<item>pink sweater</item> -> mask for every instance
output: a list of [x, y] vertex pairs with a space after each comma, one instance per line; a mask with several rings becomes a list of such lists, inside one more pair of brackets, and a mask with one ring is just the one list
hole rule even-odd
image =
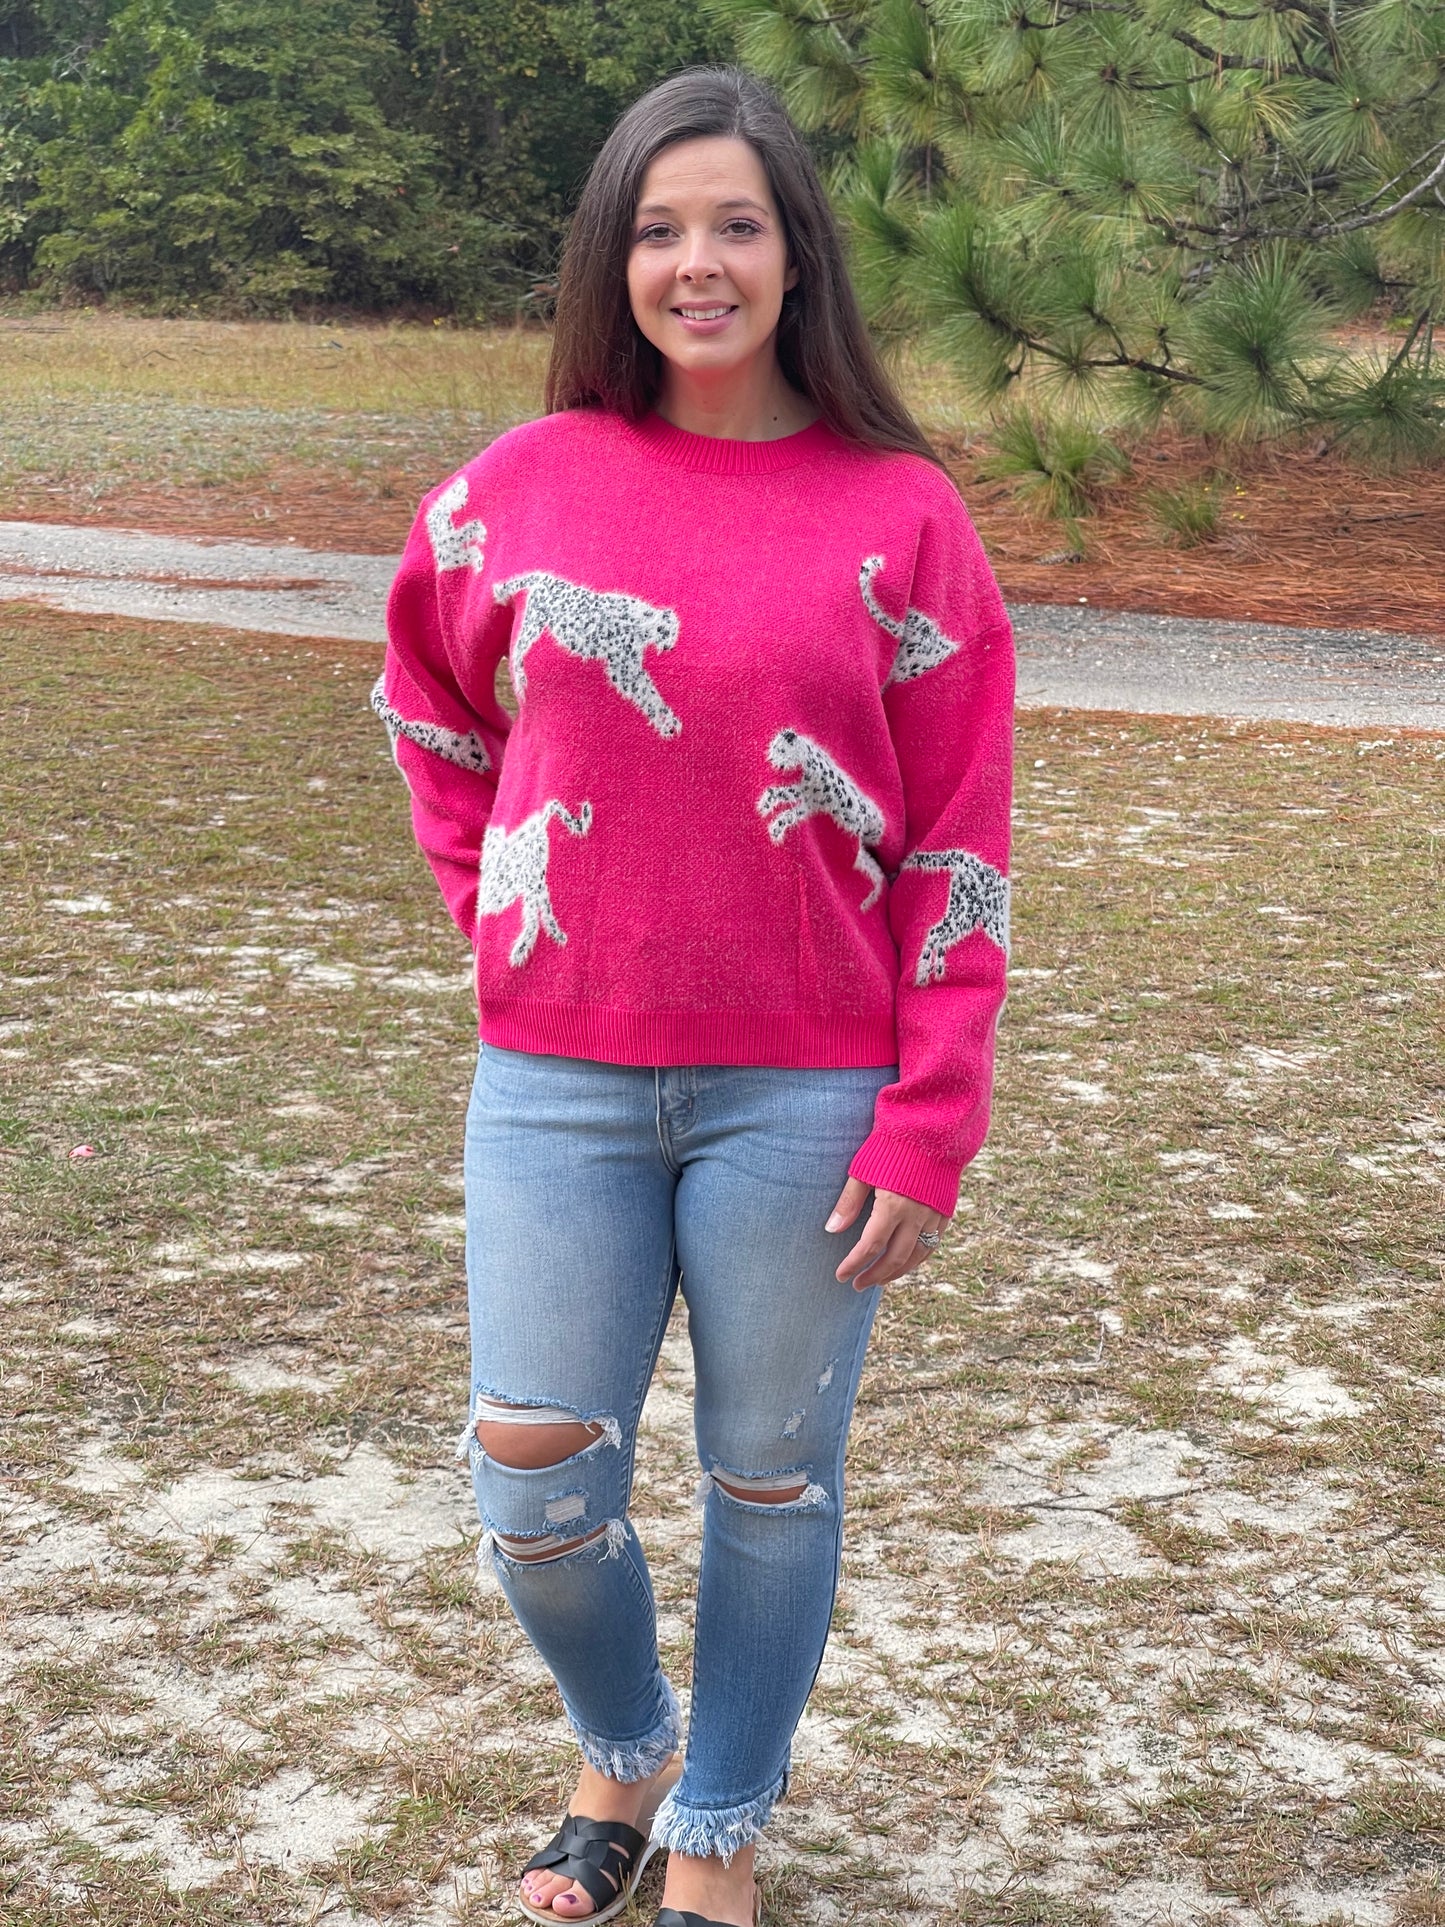
[[[567, 411], [510, 430], [423, 502], [390, 596], [386, 669], [373, 698], [411, 792], [414, 828], [455, 920], [474, 947], [481, 1038], [501, 1047], [635, 1065], [726, 1064], [809, 1067], [898, 1066], [851, 1173], [949, 1213], [988, 1124], [995, 1026], [1005, 993], [1013, 662], [1008, 616], [974, 530], [949, 479], [919, 457], [856, 450], [821, 423], [771, 443], [721, 440], [593, 411]], [[496, 673], [506, 656], [520, 705], [513, 723], [496, 698]]]

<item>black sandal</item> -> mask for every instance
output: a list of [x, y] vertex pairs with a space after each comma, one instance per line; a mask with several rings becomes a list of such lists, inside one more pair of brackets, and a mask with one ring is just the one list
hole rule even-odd
[[557, 1913], [554, 1908], [536, 1909], [521, 1895], [518, 1902], [530, 1920], [555, 1924], [568, 1919], [601, 1924], [623, 1910], [639, 1883], [648, 1862], [658, 1845], [637, 1829], [622, 1822], [604, 1822], [568, 1814], [550, 1842], [529, 1860], [522, 1872], [546, 1871], [582, 1887], [593, 1901], [596, 1911], [586, 1916]]
[[[654, 1927], [727, 1927], [727, 1923], [720, 1923], [691, 1911], [665, 1907], [660, 1910]], [[754, 1923], [756, 1927], [761, 1921], [761, 1889], [755, 1889]]]

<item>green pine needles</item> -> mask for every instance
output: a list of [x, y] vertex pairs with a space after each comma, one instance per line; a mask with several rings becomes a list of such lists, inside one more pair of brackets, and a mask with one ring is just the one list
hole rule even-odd
[[1091, 424], [1073, 418], [1049, 418], [1019, 408], [1004, 415], [997, 425], [992, 453], [979, 463], [978, 472], [982, 479], [1011, 481], [1017, 496], [1049, 515], [1071, 523], [1092, 510], [1103, 487], [1129, 470], [1126, 456]]
[[[743, 58], [773, 79], [833, 164], [835, 189], [852, 234], [859, 279], [875, 325], [891, 335], [925, 337], [987, 402], [1024, 394], [1030, 406], [1145, 427], [1169, 415], [1184, 428], [1244, 440], [1306, 430], [1380, 461], [1417, 460], [1445, 448], [1445, 372], [1434, 353], [1434, 325], [1445, 309], [1445, 5], [1435, 0], [709, 0], [735, 33]], [[1342, 346], [1338, 324], [1381, 311], [1400, 319], [1401, 346], [1386, 359]]]

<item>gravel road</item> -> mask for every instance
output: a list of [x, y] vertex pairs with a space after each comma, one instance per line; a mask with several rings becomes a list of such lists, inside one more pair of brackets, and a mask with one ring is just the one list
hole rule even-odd
[[382, 613], [396, 558], [315, 551], [292, 545], [274, 547], [233, 540], [199, 541], [131, 531], [21, 522], [0, 522], [0, 599], [39, 600], [74, 612], [199, 623], [273, 633], [372, 641], [383, 640]]
[[1270, 624], [1142, 615], [1064, 605], [1016, 604], [1011, 607], [1018, 650], [1018, 706], [1055, 706], [1146, 713], [1296, 721], [1324, 725], [1445, 730], [1445, 637], [1402, 636], [1375, 631], [1296, 628]]
[[[1020, 705], [1445, 731], [1445, 638], [1409, 637], [1362, 630], [1321, 630], [1121, 613], [1074, 605], [1014, 604]], [[0, 599], [38, 600], [76, 612], [200, 623], [264, 632], [381, 642], [384, 597], [395, 560], [226, 540], [205, 542], [118, 530], [0, 521]]]

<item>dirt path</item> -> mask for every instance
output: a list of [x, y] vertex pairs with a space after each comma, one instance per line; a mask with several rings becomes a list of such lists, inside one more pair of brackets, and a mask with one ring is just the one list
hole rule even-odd
[[1353, 629], [1309, 629], [1260, 623], [1139, 614], [1058, 605], [1013, 603], [1011, 607], [1018, 652], [1018, 703], [1020, 708], [1053, 707], [1159, 715], [1195, 715], [1244, 720], [1280, 720], [1324, 725], [1445, 730], [1445, 640]]
[[[1445, 638], [1124, 613], [1073, 604], [1013, 603], [1018, 646], [1020, 706], [1290, 721], [1324, 725], [1445, 730]], [[382, 642], [384, 598], [394, 565], [389, 557], [228, 540], [187, 540], [163, 534], [43, 523], [5, 522], [0, 524], [0, 599], [39, 601], [76, 613], [198, 623], [270, 633]]]

